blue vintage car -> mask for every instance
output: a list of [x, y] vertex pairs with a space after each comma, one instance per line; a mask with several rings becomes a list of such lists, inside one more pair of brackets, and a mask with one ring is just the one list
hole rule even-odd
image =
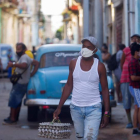
[[[28, 120], [31, 121], [36, 120], [37, 116], [37, 113], [39, 106], [43, 106], [56, 107], [58, 104], [62, 94], [63, 88], [67, 80], [69, 72], [69, 64], [71, 60], [71, 59], [79, 57], [78, 56], [82, 46], [81, 45], [67, 44], [63, 45], [59, 44], [54, 44], [52, 45], [44, 45], [38, 49], [36, 56], [36, 60], [40, 62], [40, 67], [37, 72], [30, 80], [28, 86], [28, 90], [25, 101], [25, 105], [28, 106]], [[112, 77], [108, 75], [107, 78], [108, 82], [108, 86], [110, 94], [110, 108], [116, 106], [116, 102], [114, 99], [114, 86], [113, 82]], [[95, 55], [95, 57], [97, 57], [102, 63], [101, 53], [99, 49]], [[69, 106], [71, 101], [71, 95], [66, 101], [64, 105], [65, 106]], [[102, 90], [100, 85], [100, 92], [102, 95]]]

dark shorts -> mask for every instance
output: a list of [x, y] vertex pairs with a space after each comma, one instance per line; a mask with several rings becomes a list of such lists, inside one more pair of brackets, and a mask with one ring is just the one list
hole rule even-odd
[[23, 98], [27, 91], [27, 88], [28, 84], [18, 84], [18, 83], [14, 85], [10, 93], [10, 96], [8, 106], [12, 108], [16, 108], [20, 106]]

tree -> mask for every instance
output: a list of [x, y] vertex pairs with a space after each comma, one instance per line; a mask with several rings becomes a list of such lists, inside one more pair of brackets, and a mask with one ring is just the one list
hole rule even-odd
[[62, 40], [63, 36], [64, 27], [62, 26], [56, 31], [55, 36], [57, 38], [59, 38], [59, 40]]

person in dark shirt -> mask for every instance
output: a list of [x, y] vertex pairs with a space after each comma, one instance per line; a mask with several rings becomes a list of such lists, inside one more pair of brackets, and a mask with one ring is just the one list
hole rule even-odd
[[111, 54], [109, 53], [107, 44], [104, 43], [101, 49], [102, 53], [102, 57], [103, 63], [105, 66], [107, 73], [109, 71], [108, 66], [107, 67], [108, 63], [108, 62], [111, 56]]
[[34, 56], [35, 59], [36, 53], [36, 47], [34, 45], [32, 48], [32, 52]]
[[128, 66], [129, 70], [130, 82], [130, 84], [129, 88], [131, 93], [134, 98], [135, 105], [135, 109], [133, 117], [133, 124], [134, 128], [133, 131], [133, 135], [140, 135], [140, 128], [137, 128], [139, 123], [139, 127], [140, 125], [140, 65], [139, 61], [140, 55], [140, 45], [136, 43], [132, 43], [130, 49], [131, 47], [131, 52], [132, 56], [131, 61], [130, 61]]

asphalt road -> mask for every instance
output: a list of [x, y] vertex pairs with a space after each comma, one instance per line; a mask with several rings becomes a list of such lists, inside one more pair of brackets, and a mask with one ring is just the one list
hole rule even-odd
[[[23, 105], [21, 111], [19, 121], [16, 125], [2, 125], [3, 119], [7, 117], [9, 114], [9, 109], [7, 105], [10, 91], [12, 86], [8, 79], [0, 79], [0, 140], [44, 140], [44, 138], [42, 138], [38, 137], [38, 123], [43, 121], [44, 117], [45, 117], [46, 111], [45, 112], [45, 113], [40, 111], [40, 113], [39, 118], [40, 118], [39, 122], [36, 122], [32, 123], [27, 121], [27, 107]], [[100, 129], [99, 136], [98, 140], [140, 140], [140, 136], [133, 137], [132, 134], [132, 129], [126, 129], [125, 127], [127, 123], [127, 119], [125, 115], [124, 109], [123, 109], [122, 105], [118, 105], [117, 107], [112, 109], [112, 122], [104, 129]], [[70, 115], [63, 112], [62, 111], [61, 121], [64, 122], [68, 122], [72, 123]], [[74, 129], [72, 124], [72, 133], [70, 139], [71, 140], [75, 140], [75, 134]], [[51, 121], [52, 117], [52, 113], [50, 113], [48, 119], [48, 121]], [[133, 108], [135, 107], [132, 107], [132, 114], [134, 110]]]

